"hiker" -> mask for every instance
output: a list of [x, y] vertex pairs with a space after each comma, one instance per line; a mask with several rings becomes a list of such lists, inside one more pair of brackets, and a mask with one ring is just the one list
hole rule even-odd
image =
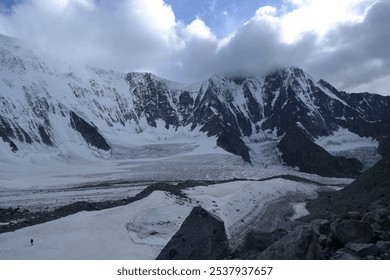
[[32, 239], [30, 241], [32, 247], [33, 245], [34, 240]]

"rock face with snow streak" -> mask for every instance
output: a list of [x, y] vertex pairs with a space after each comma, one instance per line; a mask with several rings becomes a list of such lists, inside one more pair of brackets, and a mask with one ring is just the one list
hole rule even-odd
[[211, 214], [199, 206], [194, 208], [185, 220], [180, 228], [160, 253], [156, 259], [163, 260], [187, 260], [191, 259], [196, 260], [204, 260], [208, 259], [213, 260], [227, 258], [229, 251], [229, 245], [224, 224], [224, 222], [217, 217]]
[[281, 157], [286, 164], [299, 167], [301, 171], [329, 177], [355, 177], [360, 174], [362, 166], [358, 159], [333, 156], [320, 146], [316, 145], [309, 135], [300, 128], [295, 126], [288, 130], [278, 145], [278, 148], [282, 154]]
[[[149, 73], [135, 73], [123, 74], [95, 68], [75, 69], [63, 63], [54, 62], [14, 39], [0, 35], [0, 140], [3, 152], [9, 154], [18, 153], [23, 154], [37, 149], [41, 152], [53, 153], [65, 146], [79, 146], [86, 150], [97, 150], [109, 151], [110, 144], [106, 135], [127, 134], [130, 142], [132, 133], [141, 133], [150, 127], [162, 127], [162, 129], [177, 129], [183, 127], [189, 130], [199, 130], [220, 140], [215, 143], [227, 151], [242, 157], [244, 161], [251, 162], [250, 150], [244, 142], [253, 138], [258, 139], [268, 134], [280, 137], [298, 123], [313, 137], [329, 135], [338, 129], [345, 128], [361, 136], [369, 136], [381, 140], [390, 134], [388, 125], [384, 120], [390, 109], [390, 98], [369, 93], [349, 94], [339, 91], [323, 80], [316, 82], [303, 70], [292, 67], [278, 70], [263, 77], [254, 77], [234, 75], [214, 75], [204, 82], [193, 84], [181, 84], [165, 80]], [[82, 132], [68, 119], [74, 119], [74, 113], [85, 122], [84, 128], [90, 132], [93, 126], [98, 144], [93, 142]]]

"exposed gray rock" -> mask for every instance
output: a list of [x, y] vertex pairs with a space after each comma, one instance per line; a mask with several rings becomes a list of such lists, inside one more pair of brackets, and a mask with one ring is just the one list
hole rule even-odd
[[256, 259], [283, 260], [313, 260], [326, 259], [322, 251], [318, 242], [318, 235], [315, 231], [312, 226], [303, 226], [296, 229], [278, 241], [256, 256]]
[[180, 228], [160, 253], [156, 259], [162, 260], [167, 259], [187, 260], [191, 259], [198, 260], [204, 260], [208, 259], [213, 260], [226, 258], [229, 252], [229, 245], [223, 221], [206, 211], [202, 207], [198, 206], [193, 208], [193, 209]]
[[362, 216], [360, 212], [356, 211], [351, 211], [347, 213], [344, 217], [345, 218], [355, 220], [361, 220], [362, 218]]
[[264, 232], [256, 230], [252, 230], [246, 235], [244, 243], [242, 247], [238, 250], [238, 254], [243, 253], [245, 258], [251, 258], [252, 255], [258, 254], [282, 238], [287, 235], [287, 231], [283, 229], [278, 229], [272, 232]]
[[348, 249], [344, 248], [342, 248], [334, 253], [331, 258], [333, 260], [358, 260], [359, 258], [355, 253]]
[[389, 214], [390, 216], [390, 212], [388, 209], [382, 208], [379, 208], [372, 210], [364, 215], [362, 220], [372, 225], [373, 224], [377, 223], [378, 224], [381, 226], [388, 226], [390, 225], [390, 221], [388, 218]]
[[340, 191], [320, 193], [318, 199], [308, 201], [306, 207], [311, 215], [303, 218], [303, 220], [313, 219], [322, 217], [328, 213], [332, 213], [341, 216], [351, 211], [358, 211], [363, 214], [368, 210], [371, 211], [383, 207], [390, 209], [390, 158], [384, 158], [360, 176], [351, 184]]
[[311, 220], [310, 225], [315, 229], [317, 234], [322, 235], [329, 235], [331, 231], [330, 230], [330, 222], [326, 219], [316, 219], [312, 221]]
[[379, 252], [383, 254], [388, 253], [390, 253], [390, 241], [378, 241], [376, 244], [377, 249], [378, 247]]
[[390, 137], [388, 136], [387, 136], [379, 142], [378, 151], [383, 157], [390, 157]]
[[377, 247], [374, 244], [370, 243], [349, 243], [345, 246], [354, 252], [360, 257], [371, 255], [374, 256], [378, 255], [379, 251]]
[[336, 238], [345, 244], [349, 242], [358, 242], [365, 243], [370, 242], [374, 235], [372, 230], [369, 224], [360, 221], [352, 220], [342, 220], [340, 221], [336, 221], [331, 224], [331, 229]]

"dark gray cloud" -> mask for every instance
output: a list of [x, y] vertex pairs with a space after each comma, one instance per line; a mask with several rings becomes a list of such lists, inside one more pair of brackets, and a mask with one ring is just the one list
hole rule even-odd
[[[71, 63], [85, 63], [100, 67], [109, 68], [119, 71], [150, 71], [169, 79], [186, 82], [203, 80], [216, 72], [243, 72], [254, 75], [262, 75], [276, 68], [293, 65], [302, 68], [317, 78], [324, 78], [341, 89], [375, 90], [383, 94], [390, 94], [390, 82], [385, 82], [390, 73], [390, 1], [385, 0], [377, 1], [360, 21], [346, 21], [334, 22], [324, 31], [320, 28], [310, 28], [313, 18], [304, 4], [318, 1], [322, 5], [319, 0], [304, 1], [286, 0], [288, 2], [300, 3], [296, 9], [281, 15], [271, 8], [263, 8], [243, 25], [233, 32], [229, 38], [218, 40], [200, 19], [187, 26], [177, 20], [172, 9], [161, 0], [55, 0], [49, 1], [25, 0], [6, 13], [0, 13], [0, 32], [28, 41], [50, 54]], [[357, 10], [361, 13], [375, 1], [372, 0], [360, 0]], [[300, 20], [308, 14], [307, 21], [300, 21], [296, 30], [287, 25], [296, 20]], [[294, 41], [285, 40], [286, 30], [298, 34]], [[312, 10], [321, 15], [321, 11]], [[331, 9], [326, 13], [333, 13]]]
[[[316, 50], [311, 51], [312, 60], [304, 62], [304, 65], [309, 71], [328, 78], [342, 88], [349, 88], [353, 89], [361, 84], [367, 84], [390, 75], [390, 19], [388, 15], [390, 14], [390, 1], [381, 1], [372, 6], [368, 12], [365, 18], [361, 23], [341, 25], [336, 29], [329, 33], [326, 37], [318, 46], [314, 46]], [[388, 87], [382, 89], [382, 93], [386, 93], [390, 94], [390, 82]]]

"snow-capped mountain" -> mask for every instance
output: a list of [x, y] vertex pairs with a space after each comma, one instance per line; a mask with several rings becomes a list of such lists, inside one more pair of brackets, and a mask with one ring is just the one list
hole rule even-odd
[[216, 144], [228, 151], [240, 156], [247, 162], [251, 162], [250, 149], [245, 142], [267, 138], [267, 134], [279, 138], [292, 127], [298, 126], [312, 137], [316, 138], [330, 135], [342, 127], [361, 136], [374, 138], [380, 140], [390, 133], [385, 120], [390, 108], [390, 98], [367, 93], [351, 94], [339, 91], [323, 80], [316, 82], [304, 71], [295, 67], [278, 70], [263, 77], [246, 77], [220, 74], [214, 75], [204, 82], [188, 85], [168, 81], [148, 73], [133, 73], [125, 74], [93, 68], [78, 69], [38, 54], [32, 49], [12, 38], [0, 36], [0, 153], [22, 155], [28, 151], [56, 153], [65, 149], [74, 151], [87, 150], [100, 157], [110, 157], [112, 135], [124, 137], [124, 141], [132, 142], [132, 135], [141, 134], [149, 127], [160, 127], [164, 130], [184, 128], [188, 131], [198, 130], [217, 138]]
[[[166, 80], [149, 73], [122, 73], [90, 67], [75, 67], [40, 53], [15, 39], [0, 35], [0, 234], [0, 242], [4, 248], [0, 258], [47, 259], [65, 258], [108, 259], [155, 258], [183, 224], [191, 227], [182, 230], [190, 233], [200, 226], [191, 224], [191, 209], [200, 205], [225, 226], [224, 248], [228, 245], [237, 258], [274, 258], [272, 248], [282, 248], [286, 244], [299, 244], [290, 250], [276, 249], [276, 256], [285, 251], [284, 258], [331, 258], [340, 253], [334, 234], [327, 230], [318, 238], [318, 224], [311, 224], [295, 229], [301, 222], [295, 220], [309, 214], [305, 199], [312, 199], [324, 191], [329, 190], [319, 201], [321, 205], [309, 204], [316, 217], [331, 210], [346, 218], [344, 211], [368, 209], [370, 204], [383, 199], [387, 204], [390, 142], [390, 97], [366, 93], [344, 93], [323, 80], [317, 82], [308, 74], [296, 67], [280, 69], [263, 77], [217, 74], [200, 83], [182, 84]], [[374, 239], [388, 240], [388, 223]], [[38, 251], [21, 244], [33, 238]], [[373, 217], [388, 216], [388, 209], [373, 213]], [[333, 192], [348, 184], [359, 175], [357, 182], [339, 192]], [[302, 248], [315, 248], [316, 254], [301, 253]], [[342, 221], [332, 214], [328, 224]], [[214, 237], [214, 228], [205, 223], [208, 232]], [[302, 242], [314, 242], [315, 246], [299, 246]], [[269, 249], [262, 253], [256, 252], [267, 245]], [[354, 220], [359, 213], [351, 211]], [[184, 248], [192, 242], [186, 239]]]

